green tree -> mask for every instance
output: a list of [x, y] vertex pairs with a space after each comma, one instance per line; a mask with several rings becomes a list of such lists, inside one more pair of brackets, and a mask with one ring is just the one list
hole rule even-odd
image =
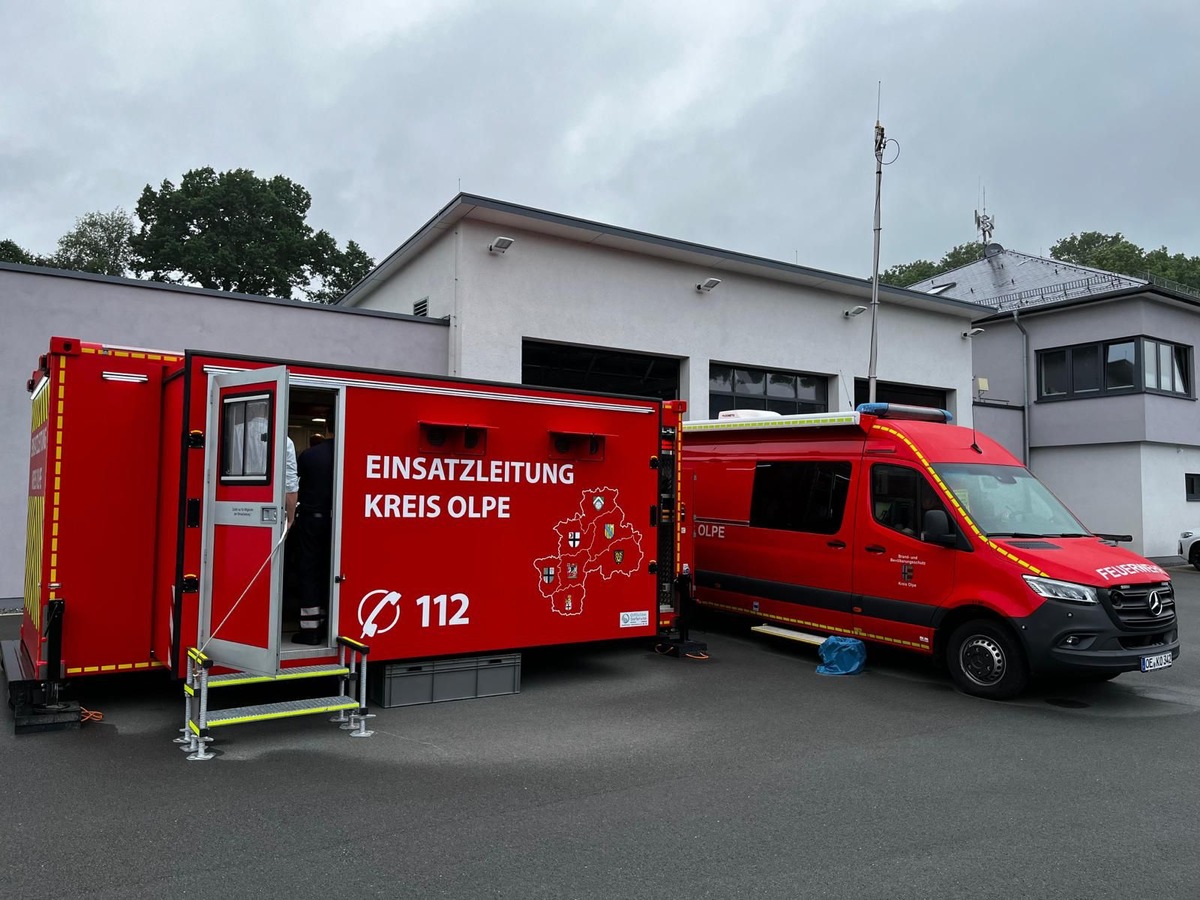
[[1051, 247], [1050, 256], [1062, 261], [1132, 276], [1144, 275], [1147, 271], [1145, 251], [1128, 240], [1120, 233], [1109, 235], [1091, 231], [1061, 239]]
[[[1165, 246], [1147, 252], [1118, 233], [1108, 234], [1092, 231], [1084, 231], [1059, 240], [1051, 247], [1050, 256], [1054, 259], [1138, 278], [1154, 275], [1200, 289], [1200, 256], [1190, 256], [1180, 253], [1171, 254]], [[973, 242], [952, 248], [937, 264], [924, 260], [893, 266], [880, 275], [880, 282], [905, 287], [929, 279], [980, 258], [982, 249], [981, 243]]]
[[334, 303], [367, 275], [374, 267], [374, 260], [354, 241], [350, 240], [344, 250], [338, 250], [331, 237], [323, 259], [315, 264], [314, 272], [320, 279], [304, 291], [310, 301], [322, 303]]
[[251, 170], [238, 169], [218, 174], [210, 166], [185, 173], [178, 187], [165, 179], [157, 191], [147, 184], [136, 207], [142, 227], [132, 239], [135, 272], [149, 273], [152, 280], [195, 284], [212, 289], [282, 297], [307, 289], [314, 278], [336, 282], [341, 276], [342, 265], [332, 238], [324, 231], [314, 232], [306, 220], [312, 197], [306, 189], [280, 174], [269, 179], [257, 178]]
[[945, 272], [972, 263], [982, 256], [982, 244], [978, 242], [969, 242], [954, 247], [945, 254], [939, 262], [935, 263], [925, 260], [919, 260], [909, 263], [892, 266], [880, 275], [880, 283], [903, 287], [933, 278]]
[[1200, 287], [1200, 256], [1188, 257], [1183, 253], [1171, 254], [1165, 246], [1145, 253], [1144, 268], [1146, 272], [1194, 287]]
[[77, 219], [74, 228], [59, 239], [56, 252], [50, 259], [50, 264], [58, 268], [116, 276], [125, 276], [130, 266], [132, 254], [131, 241], [134, 226], [131, 218], [123, 209], [118, 208], [109, 213], [91, 212]]
[[880, 276], [880, 283], [896, 286], [905, 287], [934, 277], [942, 271], [937, 264], [928, 260], [917, 260], [910, 263], [894, 265], [885, 270]]
[[27, 251], [10, 239], [0, 240], [0, 262], [7, 262], [28, 265], [43, 265], [47, 262], [42, 258]]

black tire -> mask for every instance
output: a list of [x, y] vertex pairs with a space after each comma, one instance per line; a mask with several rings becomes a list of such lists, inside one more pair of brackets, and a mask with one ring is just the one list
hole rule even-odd
[[1200, 541], [1198, 541], [1191, 546], [1189, 553], [1189, 561], [1192, 566], [1198, 570], [1200, 570]]
[[945, 659], [954, 683], [965, 693], [990, 699], [1001, 700], [1011, 699], [1023, 691], [1029, 681], [1029, 670], [1023, 649], [1007, 628], [997, 622], [985, 619], [975, 619], [962, 624], [952, 632], [946, 647]]

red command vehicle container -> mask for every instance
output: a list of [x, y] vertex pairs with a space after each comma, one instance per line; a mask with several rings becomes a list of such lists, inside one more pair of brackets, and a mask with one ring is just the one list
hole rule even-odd
[[957, 684], [968, 693], [1005, 699], [1022, 691], [1031, 675], [1066, 673], [1104, 679], [1128, 671], [1148, 671], [1169, 666], [1180, 650], [1171, 580], [1162, 568], [1089, 531], [1025, 468], [996, 442], [972, 430], [951, 425], [945, 411], [874, 404], [853, 412], [770, 418], [731, 418], [686, 423], [683, 460], [695, 518], [695, 599], [701, 605], [749, 615], [793, 630], [850, 636], [944, 658]]
[[[158, 669], [184, 675], [188, 647], [199, 646], [220, 665], [265, 675], [334, 658], [336, 636], [368, 643], [373, 660], [405, 660], [674, 633], [685, 549], [676, 508], [680, 402], [585, 394], [196, 352], [162, 353], [55, 338], [31, 380], [32, 428], [24, 616], [19, 640], [3, 648], [14, 706], [28, 713], [52, 705], [64, 680], [95, 674]], [[286, 439], [290, 429], [302, 452], [314, 427], [329, 430], [336, 447], [327, 640], [314, 647], [290, 642], [297, 623], [284, 573]]]

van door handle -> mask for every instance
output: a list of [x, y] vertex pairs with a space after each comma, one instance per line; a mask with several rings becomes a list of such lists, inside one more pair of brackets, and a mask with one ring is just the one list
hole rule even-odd
[[865, 546], [866, 552], [879, 554], [886, 552], [886, 548], [883, 546], [875, 544]]
[[827, 542], [827, 546], [834, 549], [845, 549], [846, 543], [840, 540], [832, 540]]

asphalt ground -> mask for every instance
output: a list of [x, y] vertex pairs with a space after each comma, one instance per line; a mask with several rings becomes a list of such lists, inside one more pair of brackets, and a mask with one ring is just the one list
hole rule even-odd
[[[163, 680], [115, 678], [83, 683], [82, 702], [105, 716], [78, 731], [16, 736], [0, 717], [1, 896], [19, 898], [129, 897], [782, 898], [1193, 898], [1200, 894], [1200, 572], [1174, 569], [1185, 649], [1172, 668], [1151, 674], [1129, 673], [1102, 685], [1041, 685], [1016, 702], [998, 703], [965, 697], [923, 660], [872, 649], [863, 675], [819, 677], [816, 648], [751, 635], [743, 621], [715, 620], [693, 635], [711, 645], [707, 662], [659, 657], [639, 642], [525, 653], [520, 694], [376, 711], [373, 738], [355, 740], [317, 716], [218, 731], [218, 759], [190, 763], [171, 741], [182, 720], [181, 692]], [[14, 635], [18, 619], [0, 618], [0, 637]]]

